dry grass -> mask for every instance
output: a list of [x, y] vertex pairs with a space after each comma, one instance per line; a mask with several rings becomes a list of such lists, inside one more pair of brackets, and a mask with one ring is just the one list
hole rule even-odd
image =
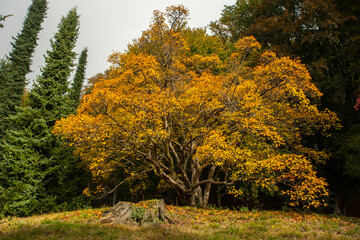
[[306, 214], [293, 212], [271, 211], [243, 211], [204, 209], [168, 206], [169, 215], [175, 220], [177, 224], [160, 224], [156, 227], [149, 227], [114, 225], [101, 225], [95, 221], [99, 219], [102, 209], [96, 209], [67, 212], [20, 218], [4, 219], [0, 221], [0, 239], [29, 239], [33, 240], [42, 239], [152, 239], [169, 239], [173, 240], [182, 239], [277, 239], [360, 239], [360, 219], [313, 214]]

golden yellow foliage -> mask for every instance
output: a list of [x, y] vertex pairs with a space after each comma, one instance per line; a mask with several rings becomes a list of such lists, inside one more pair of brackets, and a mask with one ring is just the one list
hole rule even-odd
[[[139, 178], [148, 169], [163, 179], [163, 184], [173, 187], [185, 202], [194, 204], [196, 200], [205, 205], [208, 199], [211, 184], [221, 184], [229, 186], [229, 192], [241, 197], [242, 190], [233, 185], [250, 182], [259, 189], [283, 194], [291, 206], [317, 207], [324, 203], [322, 198], [328, 195], [326, 180], [318, 177], [309, 157], [323, 159], [326, 154], [302, 146], [302, 137], [320, 131], [325, 134], [328, 129], [337, 125], [336, 115], [328, 110], [321, 111], [311, 102], [322, 95], [312, 82], [307, 70], [299, 61], [277, 56], [269, 51], [261, 52], [261, 45], [252, 37], [241, 38], [236, 45], [236, 50], [227, 61], [216, 55], [203, 56], [199, 54], [190, 54], [190, 48], [181, 30], [187, 16], [187, 10], [180, 7], [172, 7], [164, 14], [156, 11], [149, 30], [144, 31], [142, 37], [135, 41], [127, 53], [115, 53], [108, 59], [113, 64], [109, 79], [96, 83], [91, 94], [85, 96], [75, 115], [62, 119], [56, 123], [54, 133], [62, 135], [73, 143], [94, 177], [109, 178], [116, 169], [122, 168], [130, 177]], [[183, 22], [170, 22], [179, 19]], [[165, 17], [170, 21], [167, 25]]]

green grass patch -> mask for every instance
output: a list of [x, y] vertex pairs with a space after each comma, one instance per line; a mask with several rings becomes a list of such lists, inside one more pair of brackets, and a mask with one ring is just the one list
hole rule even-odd
[[8, 218], [0, 221], [0, 240], [18, 240], [79, 239], [92, 239], [96, 240], [123, 239], [169, 239], [173, 240], [188, 239], [210, 240], [219, 239], [360, 239], [360, 219], [343, 217], [301, 213], [285, 211], [246, 211], [206, 209], [168, 206], [168, 211], [177, 224], [165, 224], [161, 223], [156, 227], [148, 227], [117, 225], [102, 225], [96, 220], [100, 219], [101, 213], [104, 209], [93, 209], [36, 216], [25, 218]]

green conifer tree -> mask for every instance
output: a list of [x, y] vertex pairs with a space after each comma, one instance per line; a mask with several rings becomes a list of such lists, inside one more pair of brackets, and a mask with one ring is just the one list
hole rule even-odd
[[72, 83], [70, 98], [73, 101], [74, 109], [76, 109], [80, 102], [81, 92], [83, 85], [85, 77], [85, 73], [87, 61], [87, 55], [88, 49], [84, 48], [81, 53], [79, 59], [76, 71], [73, 82]]
[[6, 118], [15, 113], [15, 107], [20, 105], [26, 84], [26, 75], [30, 72], [31, 58], [37, 44], [38, 34], [42, 28], [41, 25], [46, 15], [48, 1], [44, 0], [33, 0], [29, 8], [20, 33], [14, 38], [14, 42], [12, 44], [12, 49], [7, 60], [5, 60], [1, 63], [0, 70], [0, 137], [3, 136], [4, 132], [8, 125]]
[[[4, 210], [3, 214], [26, 215], [42, 211], [52, 211], [57, 210], [59, 204], [67, 204], [77, 197], [82, 189], [77, 165], [78, 159], [73, 156], [71, 147], [64, 147], [62, 140], [51, 133], [55, 121], [67, 115], [70, 111], [68, 81], [76, 54], [73, 50], [79, 33], [79, 16], [76, 9], [72, 9], [67, 15], [61, 19], [57, 32], [51, 42], [51, 50], [47, 51], [45, 58], [46, 66], [42, 69], [42, 73], [37, 79], [29, 95], [29, 107], [18, 108], [18, 113], [10, 118], [13, 129], [7, 131], [2, 148], [3, 159], [0, 163], [0, 198], [0, 209]], [[32, 201], [27, 201], [30, 194]], [[9, 195], [16, 198], [8, 198]]]
[[29, 96], [31, 108], [43, 110], [45, 115], [49, 115], [49, 119], [46, 119], [49, 126], [53, 125], [55, 120], [67, 115], [69, 98], [66, 94], [69, 92], [69, 84], [68, 80], [72, 70], [76, 56], [76, 54], [73, 50], [76, 44], [79, 32], [79, 16], [75, 8], [70, 10], [67, 16], [62, 18], [60, 23], [58, 26], [58, 32], [54, 35], [54, 39], [50, 40], [51, 50], [48, 50], [45, 59], [45, 66], [42, 70], [42, 74], [37, 79]]

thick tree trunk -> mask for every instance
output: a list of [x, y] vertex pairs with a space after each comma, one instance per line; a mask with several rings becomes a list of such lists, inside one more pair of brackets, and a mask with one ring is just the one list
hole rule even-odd
[[203, 205], [202, 190], [200, 186], [198, 187], [196, 187], [194, 191], [191, 194], [191, 206], [195, 206], [198, 205], [202, 206]]
[[345, 204], [344, 204], [342, 199], [338, 194], [335, 199], [333, 212], [336, 214], [343, 215], [345, 215]]
[[[202, 207], [206, 207], [210, 197], [211, 186], [214, 184], [229, 184], [225, 181], [222, 182], [213, 180], [216, 169], [215, 164], [205, 170], [200, 165], [200, 163], [195, 154], [196, 153], [195, 146], [195, 139], [185, 141], [186, 144], [182, 146], [180, 143], [169, 139], [164, 142], [164, 157], [161, 159], [154, 159], [150, 156], [149, 158], [154, 165], [154, 173], [164, 180], [175, 190], [181, 205], [189, 205], [193, 206], [198, 205]], [[164, 122], [167, 129], [169, 128], [165, 117]], [[203, 173], [208, 170], [209, 171], [204, 179]]]
[[[204, 190], [203, 205], [202, 207], [206, 207], [207, 206], [210, 194], [211, 186], [212, 184], [211, 183], [207, 183]], [[210, 170], [208, 175], [208, 179], [213, 179], [214, 174], [216, 169], [216, 167], [217, 166], [213, 165]]]

